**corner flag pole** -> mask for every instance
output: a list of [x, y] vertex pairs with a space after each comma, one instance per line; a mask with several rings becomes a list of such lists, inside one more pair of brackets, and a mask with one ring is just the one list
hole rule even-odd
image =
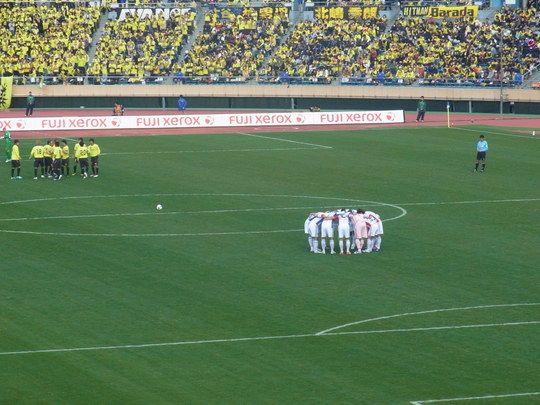
[[450, 122], [450, 103], [448, 100], [447, 104], [446, 109], [447, 107], [447, 126], [449, 129], [451, 125]]

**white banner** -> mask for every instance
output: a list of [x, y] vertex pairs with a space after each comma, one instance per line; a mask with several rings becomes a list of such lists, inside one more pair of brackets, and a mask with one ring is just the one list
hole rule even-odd
[[117, 129], [183, 128], [220, 127], [238, 127], [318, 125], [355, 124], [377, 124], [404, 123], [404, 110], [389, 110], [388, 111], [316, 112], [251, 113], [235, 114], [188, 114], [166, 115], [132, 116], [61, 117], [0, 118], [0, 127], [13, 131], [83, 130], [96, 129], [112, 130]]

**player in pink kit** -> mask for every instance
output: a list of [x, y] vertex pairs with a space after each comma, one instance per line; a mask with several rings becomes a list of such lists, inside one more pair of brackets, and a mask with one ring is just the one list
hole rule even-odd
[[364, 211], [364, 217], [368, 228], [368, 232], [367, 249], [363, 252], [376, 252], [380, 250], [381, 244], [381, 236], [383, 233], [383, 223], [379, 215], [373, 212], [369, 211]]
[[364, 244], [364, 240], [368, 238], [368, 234], [366, 220], [364, 216], [365, 211], [361, 209], [358, 209], [355, 214], [352, 215], [352, 219], [354, 226], [355, 242], [357, 250], [354, 254], [358, 254], [362, 253], [362, 251]]
[[[345, 254], [350, 255], [350, 229], [349, 220], [350, 212], [349, 210], [341, 209], [336, 212], [338, 220], [338, 234], [339, 240], [340, 254]], [[345, 242], [345, 252], [344, 249], [344, 240]]]

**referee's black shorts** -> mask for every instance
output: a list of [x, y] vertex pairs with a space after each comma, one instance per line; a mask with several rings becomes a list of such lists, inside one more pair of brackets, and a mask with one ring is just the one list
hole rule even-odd
[[480, 161], [482, 161], [486, 159], [486, 153], [484, 150], [483, 152], [479, 151], [477, 153], [476, 159]]

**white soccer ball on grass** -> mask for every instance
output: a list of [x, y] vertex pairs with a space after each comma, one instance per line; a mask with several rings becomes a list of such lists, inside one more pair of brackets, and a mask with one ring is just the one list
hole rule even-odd
[[162, 210], [163, 208], [164, 207], [160, 204], [157, 204], [156, 209], [158, 210]]

